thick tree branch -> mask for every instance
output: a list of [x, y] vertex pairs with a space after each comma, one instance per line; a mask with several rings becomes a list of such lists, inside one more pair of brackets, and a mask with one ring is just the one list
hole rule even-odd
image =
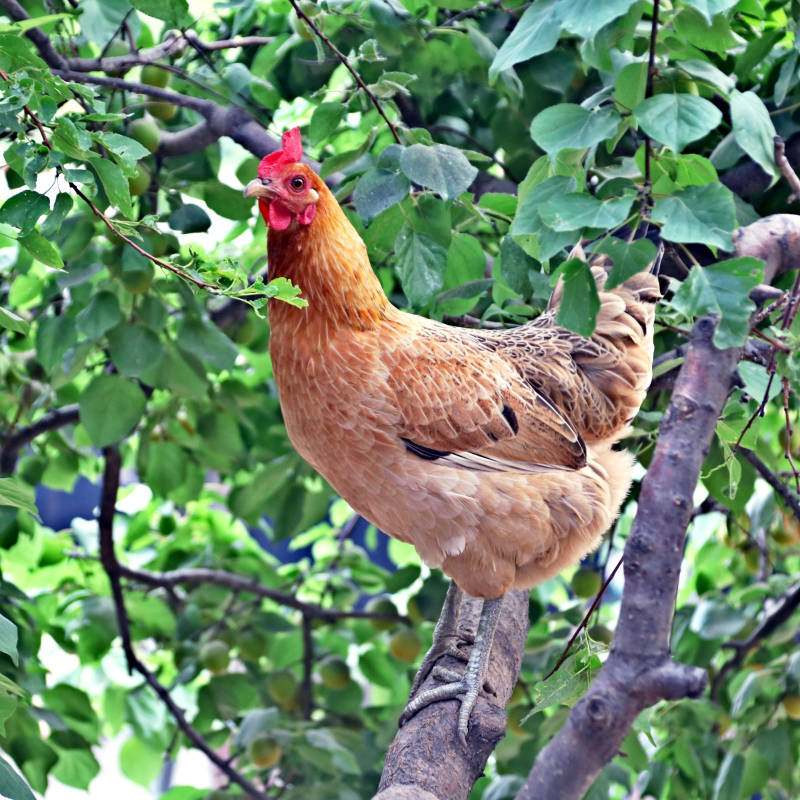
[[[728, 396], [742, 348], [719, 351], [712, 342], [717, 321], [709, 316], [697, 321], [670, 405], [663, 418], [655, 453], [641, 488], [637, 515], [625, 547], [625, 583], [618, 624], [608, 660], [592, 686], [574, 708], [562, 730], [539, 755], [516, 800], [579, 800], [604, 766], [615, 756], [621, 743], [640, 711], [660, 700], [699, 696], [707, 685], [703, 671], [671, 662], [669, 642], [686, 530], [692, 514], [692, 496], [720, 414]], [[800, 238], [800, 217], [776, 214], [738, 231], [735, 240], [737, 256], [756, 256], [765, 260], [765, 282], [770, 283], [778, 274], [800, 266], [797, 243]]]
[[109, 578], [116, 612], [119, 632], [130, 672], [138, 672], [166, 705], [183, 734], [214, 763], [216, 767], [228, 777], [230, 781], [242, 788], [246, 795], [257, 800], [266, 800], [267, 796], [241, 775], [212, 749], [188, 721], [183, 711], [174, 701], [168, 691], [157, 678], [137, 657], [134, 650], [120, 580], [122, 569], [115, 554], [113, 536], [113, 523], [120, 480], [121, 458], [118, 450], [114, 447], [104, 448], [105, 465], [104, 479], [98, 523], [99, 530], [101, 562]]
[[[457, 732], [459, 701], [453, 700], [433, 704], [423, 709], [399, 730], [386, 756], [377, 800], [466, 800], [475, 782], [481, 775], [492, 752], [505, 734], [506, 718], [504, 710], [518, 679], [528, 627], [529, 592], [513, 591], [506, 596], [493, 645], [488, 677], [496, 693], [491, 700], [481, 694], [470, 721], [469, 747], [465, 748], [459, 743]], [[477, 628], [480, 606], [480, 601], [464, 597], [459, 623], [462, 631], [474, 633]], [[446, 668], [462, 670], [464, 663], [448, 656], [438, 662]], [[420, 688], [423, 692], [439, 684], [430, 675]]]

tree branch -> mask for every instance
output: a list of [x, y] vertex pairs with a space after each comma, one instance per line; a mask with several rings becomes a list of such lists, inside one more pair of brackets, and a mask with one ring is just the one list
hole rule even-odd
[[[458, 740], [457, 731], [459, 700], [452, 700], [431, 704], [410, 719], [398, 732], [386, 755], [377, 800], [466, 800], [475, 782], [482, 774], [490, 755], [505, 734], [506, 716], [504, 710], [519, 676], [528, 628], [529, 591], [512, 591], [506, 595], [493, 644], [488, 677], [495, 693], [491, 700], [481, 694], [471, 717], [469, 748], [464, 748]], [[459, 625], [462, 631], [474, 633], [477, 628], [481, 605], [479, 601], [465, 596], [462, 603]], [[446, 668], [463, 667], [463, 663], [447, 655], [439, 663]], [[439, 685], [430, 675], [419, 689], [423, 691]]]
[[[625, 548], [625, 583], [618, 625], [607, 662], [591, 687], [574, 708], [565, 726], [539, 755], [516, 800], [579, 800], [602, 768], [617, 754], [619, 747], [639, 713], [659, 700], [701, 696], [706, 684], [705, 671], [671, 662], [669, 648], [673, 611], [683, 553], [685, 532], [692, 515], [692, 496], [720, 414], [727, 399], [742, 348], [718, 351], [713, 342], [716, 320], [709, 316], [697, 321], [670, 404], [662, 420], [654, 457], [642, 484], [637, 514]], [[751, 255], [765, 260], [765, 282], [770, 283], [776, 275], [800, 266], [796, 243], [800, 240], [800, 217], [776, 214], [738, 231], [735, 240], [737, 256]]]
[[255, 800], [266, 800], [267, 796], [241, 775], [212, 749], [188, 721], [183, 711], [173, 700], [169, 692], [156, 677], [137, 657], [134, 650], [120, 580], [122, 568], [116, 557], [113, 538], [113, 523], [120, 480], [121, 458], [118, 450], [114, 447], [104, 448], [105, 465], [103, 486], [98, 524], [99, 528], [101, 562], [109, 578], [115, 607], [119, 631], [130, 672], [138, 672], [164, 703], [175, 719], [179, 728], [189, 740], [211, 760], [217, 768]]
[[238, 592], [250, 593], [299, 611], [306, 617], [323, 619], [328, 621], [351, 618], [388, 620], [408, 623], [409, 619], [400, 615], [351, 610], [329, 609], [299, 600], [295, 596], [263, 585], [256, 580], [225, 571], [204, 568], [175, 570], [161, 573], [156, 573], [120, 565], [120, 575], [128, 579], [152, 586], [170, 589], [180, 585], [190, 585], [213, 584], [227, 587]]
[[[55, 49], [48, 36], [37, 26], [28, 30], [25, 34], [36, 46], [45, 62], [53, 69], [63, 69], [66, 65], [65, 59]], [[23, 7], [15, 0], [0, 0], [0, 6], [14, 22], [22, 22], [31, 18]]]
[[17, 430], [7, 441], [0, 452], [0, 474], [9, 474], [13, 473], [20, 450], [41, 434], [75, 423], [79, 422], [79, 408], [77, 403], [56, 409], [46, 414], [37, 421], [28, 427]]
[[791, 509], [800, 522], [800, 498], [790, 490], [760, 458], [751, 450], [740, 448], [739, 452], [745, 457], [762, 477]]

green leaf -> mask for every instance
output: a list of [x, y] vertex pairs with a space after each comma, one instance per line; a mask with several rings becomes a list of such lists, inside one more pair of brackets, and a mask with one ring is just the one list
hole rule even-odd
[[515, 241], [531, 256], [542, 261], [551, 258], [565, 247], [575, 243], [577, 234], [569, 233], [557, 233], [543, 223], [540, 211], [556, 198], [576, 189], [577, 183], [574, 177], [553, 176], [535, 185], [526, 196], [518, 211], [511, 229], [511, 233]]
[[692, 8], [686, 8], [674, 17], [673, 22], [676, 32], [690, 43], [703, 50], [715, 51], [725, 58], [727, 50], [735, 47], [742, 41], [732, 33], [730, 24], [725, 16], [720, 14], [715, 15], [711, 21], [706, 21], [702, 14]]
[[131, 4], [138, 10], [147, 15], [165, 21], [170, 27], [177, 28], [182, 28], [186, 17], [189, 11], [189, 6], [187, 0], [131, 0]]
[[18, 663], [18, 653], [17, 648], [18, 634], [18, 630], [16, 625], [0, 614], [0, 652], [4, 653], [10, 656], [16, 666]]
[[752, 90], [744, 93], [735, 90], [731, 93], [730, 106], [733, 133], [738, 145], [773, 178], [779, 174], [774, 155], [774, 139], [776, 131], [769, 113], [761, 99]]
[[723, 761], [715, 781], [713, 793], [713, 800], [740, 800], [741, 786], [744, 770], [744, 758], [739, 754], [728, 753]]
[[46, 266], [56, 269], [63, 269], [64, 265], [63, 261], [56, 248], [36, 230], [33, 230], [26, 235], [21, 237], [17, 240], [24, 250], [26, 250], [33, 258]]
[[208, 207], [223, 218], [237, 221], [242, 220], [249, 220], [253, 215], [254, 205], [251, 198], [245, 198], [241, 190], [235, 189], [219, 181], [214, 181], [205, 184], [203, 191], [203, 198]]
[[573, 104], [558, 104], [545, 109], [534, 118], [530, 130], [533, 140], [544, 150], [549, 153], [557, 153], [566, 148], [579, 148], [590, 147], [616, 134], [621, 118], [617, 112], [609, 108], [603, 108], [596, 111], [591, 111], [581, 106]]
[[410, 189], [410, 182], [406, 176], [386, 169], [375, 169], [367, 171], [360, 179], [354, 193], [354, 199], [357, 212], [365, 224], [369, 223], [379, 214], [407, 197]]
[[563, 292], [556, 319], [558, 324], [584, 337], [590, 336], [594, 330], [600, 305], [596, 284], [588, 264], [581, 259], [573, 258], [562, 265]]
[[722, 638], [728, 638], [734, 636], [741, 631], [747, 621], [747, 617], [742, 610], [735, 609], [720, 602], [709, 601], [703, 600], [696, 608], [690, 622], [690, 629], [695, 632], [704, 639], [711, 640]]
[[57, 317], [46, 317], [39, 322], [35, 338], [35, 343], [38, 359], [44, 368], [49, 371], [60, 365], [64, 356], [69, 349], [75, 345], [77, 338], [74, 319], [63, 314]]
[[710, 23], [716, 15], [726, 11], [737, 3], [739, 0], [685, 0], [686, 5], [691, 6], [699, 11], [706, 19]]
[[720, 348], [744, 345], [749, 332], [749, 317], [756, 307], [748, 295], [751, 290], [762, 281], [764, 263], [759, 259], [747, 257], [723, 261], [705, 268], [694, 266], [687, 279], [681, 284], [672, 301], [674, 307], [691, 318], [708, 313], [720, 314], [720, 322], [714, 338], [715, 344]]
[[490, 82], [494, 82], [498, 74], [512, 67], [516, 64], [552, 50], [558, 42], [560, 31], [560, 24], [558, 20], [558, 5], [556, 0], [539, 0], [526, 10], [498, 51], [489, 69]]
[[188, 459], [184, 450], [176, 442], [164, 441], [150, 442], [148, 450], [147, 470], [144, 479], [157, 496], [164, 497], [182, 485], [186, 479]]
[[440, 194], [445, 199], [452, 199], [465, 192], [476, 176], [478, 171], [458, 149], [445, 145], [428, 146], [417, 144], [404, 149], [400, 159], [401, 169], [409, 179]]
[[132, 218], [134, 214], [128, 179], [117, 164], [99, 157], [93, 157], [91, 162], [102, 183], [109, 201], [112, 205], [117, 207], [127, 218]]
[[0, 327], [15, 331], [23, 334], [27, 336], [30, 330], [29, 323], [9, 310], [0, 307]]
[[347, 108], [344, 104], [336, 102], [327, 102], [321, 104], [314, 109], [309, 126], [309, 138], [311, 146], [316, 146], [326, 139], [335, 132], [347, 112]]
[[377, 129], [373, 128], [359, 147], [353, 150], [342, 153], [338, 153], [326, 159], [323, 163], [320, 170], [320, 177], [324, 179], [339, 170], [351, 165], [369, 151], [375, 141], [377, 134]]
[[0, 506], [11, 506], [23, 509], [38, 517], [38, 512], [35, 504], [35, 500], [33, 491], [27, 487], [22, 486], [14, 477], [8, 477], [6, 478], [0, 478]]
[[562, 26], [568, 31], [585, 39], [591, 39], [604, 27], [627, 12], [636, 0], [605, 0], [601, 2], [594, 0], [560, 0], [557, 6], [558, 16]]
[[120, 770], [125, 777], [147, 789], [159, 775], [163, 765], [163, 752], [153, 748], [136, 736], [132, 736], [124, 742], [120, 750], [119, 758]]
[[92, 138], [99, 142], [108, 150], [120, 158], [116, 159], [122, 162], [122, 166], [127, 170], [126, 174], [131, 176], [135, 170], [137, 161], [150, 156], [150, 151], [137, 141], [126, 136], [112, 132], [98, 132], [92, 134]]
[[302, 308], [308, 306], [308, 301], [301, 297], [301, 289], [293, 284], [288, 278], [279, 277], [271, 280], [265, 287], [265, 293], [268, 297], [275, 298], [294, 306]]
[[558, 232], [577, 230], [587, 227], [610, 229], [620, 226], [627, 218], [635, 198], [634, 194], [602, 200], [588, 194], [576, 192], [557, 197], [541, 207], [539, 212], [544, 223]]
[[692, 186], [671, 196], [657, 199], [652, 212], [652, 219], [662, 225], [661, 234], [664, 239], [674, 242], [692, 243], [701, 243], [711, 247], [718, 247], [729, 252], [733, 250], [732, 234], [737, 226], [735, 207], [732, 193], [720, 183], [710, 183], [703, 186]]
[[119, 324], [122, 319], [122, 314], [117, 296], [109, 291], [102, 291], [94, 295], [88, 305], [78, 315], [76, 319], [76, 329], [92, 341], [98, 339], [109, 330]]
[[690, 143], [705, 136], [720, 124], [722, 117], [720, 110], [706, 99], [689, 94], [679, 94], [665, 93], [645, 99], [634, 110], [634, 117], [648, 135], [664, 144], [676, 153], [680, 153]]
[[116, 375], [97, 376], [86, 388], [80, 397], [79, 406], [80, 419], [92, 442], [97, 447], [105, 447], [119, 442], [131, 433], [141, 418], [146, 406], [146, 398], [140, 387], [131, 381]]
[[10, 766], [6, 760], [0, 757], [0, 795], [11, 800], [36, 800], [34, 795], [26, 783], [14, 769]]
[[215, 325], [207, 321], [195, 318], [184, 321], [179, 328], [176, 337], [177, 342], [181, 348], [210, 364], [220, 370], [228, 370], [232, 368], [238, 355], [238, 350], [235, 344]]
[[73, 201], [71, 196], [66, 193], [62, 192], [57, 195], [53, 209], [42, 225], [40, 230], [43, 236], [49, 237], [59, 232], [62, 223], [73, 207]]
[[525, 297], [529, 296], [532, 291], [529, 275], [530, 270], [537, 268], [537, 263], [514, 240], [511, 235], [506, 235], [503, 240], [500, 253], [500, 267], [501, 273], [511, 289]]
[[649, 66], [647, 61], [642, 61], [629, 64], [622, 68], [616, 78], [614, 84], [614, 99], [622, 106], [624, 111], [633, 111], [645, 98], [646, 86]]
[[649, 239], [643, 238], [629, 242], [613, 237], [606, 237], [591, 245], [589, 249], [592, 252], [606, 254], [613, 260], [613, 267], [606, 280], [605, 289], [611, 289], [623, 283], [629, 278], [648, 269], [656, 257], [657, 253], [656, 247]]
[[109, 331], [107, 336], [111, 358], [119, 373], [124, 376], [137, 377], [142, 375], [158, 363], [163, 353], [163, 349], [157, 334], [145, 325], [129, 323], [117, 326]]
[[447, 250], [428, 234], [421, 233], [407, 225], [398, 234], [395, 244], [397, 271], [406, 296], [413, 307], [423, 307], [433, 300], [443, 286], [447, 260]]
[[206, 211], [196, 204], [188, 203], [181, 206], [171, 214], [168, 220], [168, 224], [173, 229], [185, 233], [195, 233], [207, 231], [211, 225], [211, 220]]
[[18, 228], [21, 236], [25, 236], [33, 230], [39, 218], [50, 211], [50, 205], [47, 197], [34, 191], [24, 190], [7, 199], [0, 208], [0, 222]]
[[579, 688], [579, 677], [563, 669], [555, 671], [546, 681], [539, 681], [534, 685], [535, 699], [534, 712], [558, 705], [570, 700]]

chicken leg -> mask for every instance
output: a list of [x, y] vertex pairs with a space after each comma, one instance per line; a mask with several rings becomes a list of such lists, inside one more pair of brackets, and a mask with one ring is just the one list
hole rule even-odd
[[[469, 718], [485, 681], [491, 649], [504, 597], [484, 601], [475, 641], [463, 675], [440, 667], [433, 667], [435, 660], [445, 654], [455, 655], [448, 649], [443, 649], [428, 665], [428, 672], [432, 671], [434, 677], [446, 681], [443, 685], [414, 696], [412, 690], [412, 697], [401, 717], [401, 725], [425, 707], [435, 702], [455, 698], [461, 701], [458, 724], [458, 736], [462, 744], [466, 744]], [[458, 606], [461, 598], [460, 589], [452, 590], [452, 583], [447, 600], [434, 637], [434, 645], [430, 654], [437, 649], [437, 634], [451, 624], [452, 604], [458, 592]], [[447, 648], [446, 635], [442, 633], [441, 643]], [[450, 646], [457, 650], [451, 639]], [[463, 659], [463, 654], [454, 657]], [[415, 686], [422, 682], [415, 680]], [[427, 655], [423, 667], [428, 660]]]

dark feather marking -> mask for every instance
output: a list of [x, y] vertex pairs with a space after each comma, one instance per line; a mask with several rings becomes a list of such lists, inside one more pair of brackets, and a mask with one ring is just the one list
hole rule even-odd
[[515, 436], [519, 430], [519, 424], [516, 413], [514, 411], [508, 404], [504, 404], [502, 411], [502, 415], [512, 430]]
[[408, 451], [417, 456], [425, 460], [432, 461], [451, 455], [449, 451], [441, 451], [421, 445], [403, 437], [399, 437]]

